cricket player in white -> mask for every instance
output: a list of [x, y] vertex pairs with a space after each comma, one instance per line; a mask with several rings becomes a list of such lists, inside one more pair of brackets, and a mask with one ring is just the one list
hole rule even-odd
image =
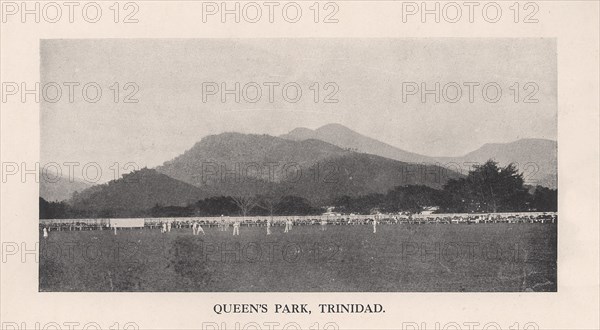
[[267, 220], [266, 226], [267, 228], [267, 235], [271, 235], [271, 224], [270, 220]]
[[290, 229], [290, 221], [288, 218], [285, 223], [285, 226], [284, 233], [288, 233]]
[[43, 230], [43, 235], [44, 239], [48, 238], [48, 231], [46, 227], [44, 227]]
[[321, 231], [325, 231], [326, 229], [327, 221], [323, 219], [322, 221], [321, 219]]
[[193, 235], [197, 235], [196, 231], [197, 229], [197, 223], [195, 222], [193, 222], [191, 229], [192, 227], [192, 231]]
[[377, 231], [377, 219], [375, 219], [377, 218], [373, 219], [373, 233], [376, 233]]
[[171, 225], [172, 227], [171, 222], [168, 222], [167, 225], [167, 232], [170, 232], [171, 230]]
[[199, 235], [199, 234], [201, 231], [204, 236], [205, 234], [205, 233], [203, 229], [200, 224], [197, 224], [196, 231], [195, 230], [195, 235]]
[[233, 234], [234, 236], [238, 235], [239, 236], [240, 223], [239, 221], [235, 221], [233, 225]]
[[162, 224], [161, 233], [166, 233], [167, 231], [167, 224], [165, 223]]

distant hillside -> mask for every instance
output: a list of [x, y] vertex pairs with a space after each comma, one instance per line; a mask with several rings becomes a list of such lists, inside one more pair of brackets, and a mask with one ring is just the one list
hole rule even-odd
[[184, 206], [199, 199], [206, 197], [206, 194], [200, 189], [189, 184], [178, 181], [153, 169], [143, 169], [124, 175], [120, 179], [111, 181], [105, 184], [94, 186], [85, 190], [79, 194], [75, 194], [69, 203], [74, 209], [81, 209], [97, 211], [102, 210], [138, 210], [149, 209], [157, 204], [167, 206], [171, 205], [176, 206]]
[[541, 139], [524, 139], [509, 143], [495, 143], [487, 144], [476, 150], [462, 157], [431, 157], [408, 152], [377, 140], [360, 134], [340, 124], [329, 124], [314, 130], [306, 128], [296, 128], [289, 133], [281, 136], [283, 138], [298, 141], [309, 139], [317, 139], [330, 143], [339, 147], [410, 163], [424, 163], [445, 165], [452, 169], [457, 169], [456, 164], [460, 165], [463, 174], [467, 174], [469, 170], [465, 163], [481, 163], [493, 158], [503, 166], [513, 163], [519, 164], [519, 170], [524, 173], [526, 181], [530, 184], [537, 184], [556, 189], [557, 181], [557, 145], [556, 141]]
[[[540, 185], [555, 189], [557, 186], [557, 141], [542, 139], [522, 139], [517, 141], [509, 143], [495, 143], [487, 144], [476, 150], [461, 157], [440, 157], [436, 159], [441, 163], [453, 163], [460, 164], [462, 168], [463, 164], [471, 162], [482, 163], [489, 159], [493, 159], [504, 166], [510, 163], [516, 163], [520, 171], [524, 173], [524, 177], [527, 184], [532, 185]], [[468, 168], [464, 166], [463, 173], [467, 172]]]
[[92, 186], [91, 184], [72, 178], [70, 179], [61, 175], [49, 174], [47, 176], [43, 175], [40, 176], [39, 191], [39, 195], [47, 201], [56, 202], [67, 200], [71, 198], [74, 192], [80, 192]]
[[325, 158], [350, 153], [340, 148], [320, 140], [309, 140], [297, 142], [266, 135], [243, 134], [237, 133], [223, 133], [223, 134], [207, 136], [197, 143], [188, 151], [156, 168], [156, 170], [178, 180], [198, 186], [209, 185], [233, 180], [237, 177], [247, 176], [261, 178], [267, 181], [276, 182], [286, 177], [286, 173], [292, 171], [296, 166], [305, 167], [312, 165]]
[[346, 149], [350, 149], [358, 152], [371, 154], [405, 162], [414, 163], [428, 162], [433, 164], [434, 160], [430, 157], [406, 151], [369, 137], [365, 136], [339, 124], [329, 124], [314, 130], [306, 128], [297, 128], [286, 134], [279, 136], [282, 138], [298, 141], [309, 139], [318, 139]]
[[303, 170], [310, 174], [295, 182], [287, 182], [282, 184], [288, 194], [298, 195], [318, 203], [327, 203], [341, 196], [357, 196], [375, 193], [384, 193], [397, 186], [416, 185], [423, 185], [437, 189], [441, 189], [448, 179], [461, 177], [460, 174], [435, 165], [419, 165], [401, 162], [378, 156], [360, 153], [352, 153], [324, 159], [320, 177], [316, 179], [311, 174], [315, 171]]

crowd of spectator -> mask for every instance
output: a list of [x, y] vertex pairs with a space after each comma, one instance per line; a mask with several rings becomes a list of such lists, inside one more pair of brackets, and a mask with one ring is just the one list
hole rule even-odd
[[[546, 213], [478, 214], [432, 214], [426, 215], [418, 214], [414, 215], [406, 214], [388, 215], [384, 214], [364, 215], [307, 216], [303, 217], [248, 217], [244, 218], [236, 217], [214, 217], [210, 218], [202, 217], [178, 218], [145, 218], [144, 225], [138, 229], [161, 229], [165, 223], [169, 223], [171, 228], [192, 228], [193, 224], [208, 228], [214, 227], [225, 228], [239, 221], [240, 226], [251, 227], [264, 227], [269, 221], [271, 226], [285, 226], [290, 219], [294, 226], [322, 225], [324, 221], [328, 225], [366, 225], [371, 224], [375, 221], [379, 224], [469, 224], [492, 223], [557, 223], [557, 214], [553, 212]], [[111, 229], [111, 219], [65, 219], [63, 220], [40, 220], [40, 229], [45, 228], [49, 231], [70, 231], [107, 230]]]

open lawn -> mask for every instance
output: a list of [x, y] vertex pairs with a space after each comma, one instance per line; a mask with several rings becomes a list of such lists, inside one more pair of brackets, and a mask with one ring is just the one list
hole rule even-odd
[[163, 235], [158, 229], [124, 229], [114, 235], [113, 230], [93, 231], [52, 231], [47, 239], [40, 237], [40, 291], [211, 291], [221, 292], [242, 291], [300, 292], [305, 291], [328, 292], [371, 292], [436, 291], [440, 292], [481, 291], [557, 291], [557, 228], [555, 224], [501, 224], [417, 225], [401, 224], [397, 225], [379, 225], [375, 235], [371, 225], [329, 225], [324, 232], [319, 225], [294, 227], [290, 233], [283, 233], [283, 227], [272, 227], [272, 235], [266, 236], [266, 227], [241, 227], [241, 236], [232, 236], [232, 230], [224, 232], [214, 228], [204, 228], [206, 235], [193, 236], [190, 229], [175, 229]]

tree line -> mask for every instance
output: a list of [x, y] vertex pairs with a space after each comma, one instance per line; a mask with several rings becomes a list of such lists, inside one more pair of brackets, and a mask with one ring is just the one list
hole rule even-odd
[[386, 213], [404, 212], [417, 213], [428, 207], [436, 207], [436, 213], [477, 213], [534, 211], [543, 212], [557, 212], [558, 195], [557, 190], [539, 186], [528, 186], [524, 184], [523, 175], [511, 164], [501, 168], [496, 162], [490, 160], [483, 164], [474, 167], [466, 177], [458, 179], [449, 179], [441, 191], [425, 186], [398, 186], [384, 194], [372, 194], [354, 197], [344, 196], [337, 199], [334, 204], [337, 210], [344, 213], [356, 213], [361, 214], [373, 212], [374, 210]]
[[161, 217], [222, 216], [259, 216], [316, 215], [324, 213], [324, 208], [313, 206], [307, 199], [297, 196], [285, 196], [276, 199], [259, 196], [255, 198], [248, 198], [240, 196], [218, 196], [206, 198], [185, 206], [162, 205], [158, 204], [148, 209], [116, 209], [88, 210], [74, 208], [66, 202], [49, 202], [40, 197], [40, 218], [45, 219], [107, 218], [120, 217]]

